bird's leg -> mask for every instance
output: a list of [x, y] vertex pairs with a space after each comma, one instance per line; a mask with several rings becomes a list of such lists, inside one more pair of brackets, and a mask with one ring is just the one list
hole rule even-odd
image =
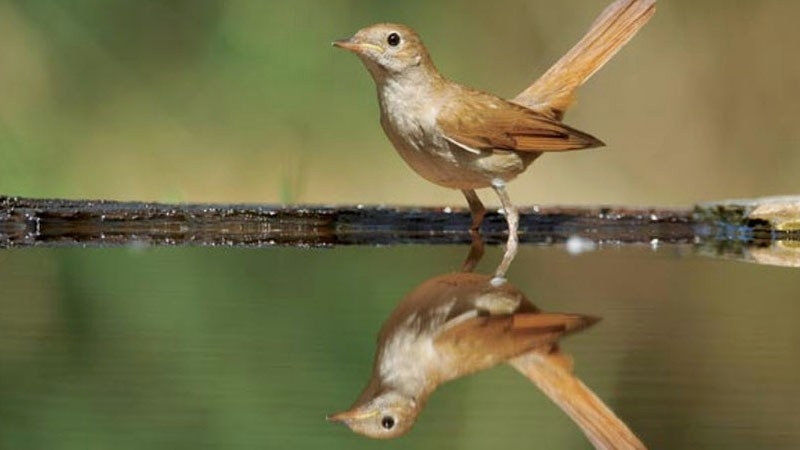
[[474, 190], [470, 189], [461, 191], [467, 200], [470, 209], [472, 220], [472, 224], [470, 230], [472, 232], [479, 232], [480, 226], [486, 213], [486, 210], [480, 199]]
[[471, 241], [470, 251], [462, 266], [462, 272], [472, 272], [484, 254], [484, 244], [480, 234], [480, 226], [486, 213], [486, 210], [480, 199], [474, 190], [462, 190], [470, 209], [472, 220], [472, 224], [470, 229]]
[[505, 280], [506, 273], [516, 255], [518, 248], [518, 234], [519, 214], [517, 208], [512, 204], [509, 196], [506, 190], [506, 185], [505, 181], [499, 178], [492, 179], [492, 186], [500, 200], [505, 214], [508, 227], [508, 238], [504, 255], [501, 262], [496, 269], [495, 276], [492, 280], [492, 284], [497, 285], [502, 284]]

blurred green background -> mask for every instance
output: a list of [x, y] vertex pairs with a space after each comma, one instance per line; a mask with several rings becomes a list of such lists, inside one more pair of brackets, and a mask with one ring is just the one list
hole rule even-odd
[[[355, 56], [331, 48], [330, 41], [376, 21], [400, 21], [412, 25], [422, 34], [439, 68], [454, 80], [508, 97], [514, 96], [575, 43], [606, 4], [607, 0], [532, 0], [439, 2], [190, 0], [74, 0], [70, 1], [0, 0], [0, 193], [30, 196], [166, 201], [442, 204], [462, 204], [461, 194], [426, 183], [404, 165], [380, 130], [373, 82]], [[584, 87], [566, 122], [602, 138], [609, 146], [601, 150], [546, 156], [512, 185], [512, 197], [520, 203], [621, 203], [687, 205], [701, 200], [798, 193], [800, 165], [800, 59], [794, 57], [800, 32], [796, 24], [800, 5], [789, 1], [662, 0], [653, 22]]]

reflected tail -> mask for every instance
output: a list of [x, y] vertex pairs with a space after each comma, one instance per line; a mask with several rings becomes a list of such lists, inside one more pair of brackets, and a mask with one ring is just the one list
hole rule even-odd
[[558, 352], [548, 354], [531, 352], [508, 361], [511, 365], [530, 380], [571, 418], [576, 422], [596, 449], [609, 450], [646, 450], [646, 447], [622, 421], [586, 386], [571, 371], [572, 362], [570, 358]]

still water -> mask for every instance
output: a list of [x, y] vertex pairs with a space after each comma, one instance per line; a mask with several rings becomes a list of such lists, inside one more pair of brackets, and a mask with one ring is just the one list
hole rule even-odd
[[[424, 281], [459, 268], [468, 248], [459, 246], [343, 247], [331, 249], [270, 248], [266, 249], [181, 248], [27, 249], [0, 251], [0, 449], [126, 449], [401, 448], [478, 449], [494, 448], [589, 449], [591, 445], [566, 415], [509, 366], [501, 366], [445, 384], [433, 394], [413, 431], [396, 441], [373, 441], [325, 420], [325, 415], [349, 407], [370, 377], [377, 330], [401, 298]], [[508, 279], [542, 310], [601, 316], [603, 321], [562, 341], [562, 350], [574, 356], [576, 374], [610, 406], [650, 448], [800, 449], [800, 270], [698, 256], [690, 246], [607, 246], [586, 254], [570, 255], [560, 246], [522, 246]], [[476, 271], [491, 274], [502, 250], [491, 247]]]

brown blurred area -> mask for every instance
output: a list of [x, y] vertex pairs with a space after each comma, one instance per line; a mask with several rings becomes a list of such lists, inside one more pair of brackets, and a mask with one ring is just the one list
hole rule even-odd
[[[521, 90], [580, 38], [607, 0], [391, 3], [363, 1], [254, 2], [246, 0], [95, 1], [43, 2], [35, 0], [0, 0], [0, 193], [25, 196], [197, 202], [246, 202], [462, 204], [461, 194], [426, 183], [403, 164], [381, 132], [373, 83], [357, 59], [331, 48], [329, 42], [376, 21], [406, 22], [421, 33], [441, 71], [457, 81], [508, 97]], [[702, 200], [796, 193], [800, 190], [800, 59], [795, 56], [800, 30], [796, 25], [800, 4], [783, 0], [752, 2], [661, 0], [654, 21], [584, 87], [565, 121], [606, 141], [606, 149], [545, 156], [511, 185], [512, 197], [522, 204], [582, 203], [688, 205]]]

